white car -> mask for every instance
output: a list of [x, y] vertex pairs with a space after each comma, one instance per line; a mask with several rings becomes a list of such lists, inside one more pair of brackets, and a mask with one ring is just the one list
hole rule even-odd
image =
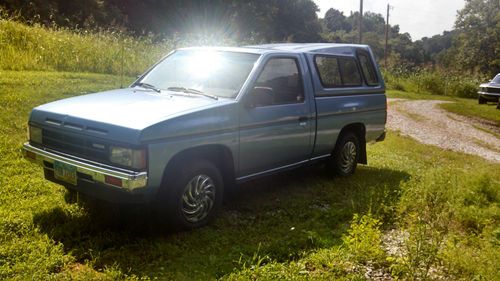
[[[480, 104], [484, 104], [490, 101], [499, 103], [500, 93], [500, 73], [487, 83], [482, 84], [479, 86], [478, 97], [478, 103]], [[500, 102], [497, 108], [499, 108], [500, 110]]]

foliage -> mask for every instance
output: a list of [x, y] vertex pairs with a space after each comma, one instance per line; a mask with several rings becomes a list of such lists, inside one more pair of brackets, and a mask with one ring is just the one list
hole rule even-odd
[[455, 57], [455, 61], [459, 64], [461, 69], [474, 70], [493, 75], [500, 72], [500, 6], [498, 0], [467, 0], [464, 8], [458, 13], [455, 25], [460, 32], [456, 40], [453, 51], [456, 52]]
[[453, 40], [457, 35], [458, 31], [455, 30], [451, 31], [445, 31], [441, 34], [435, 35], [429, 38], [427, 37], [422, 38], [420, 41], [414, 42], [417, 44], [421, 44], [423, 49], [423, 62], [426, 63], [433, 62], [442, 65], [451, 66], [450, 62], [446, 61], [446, 51], [451, 48]]
[[462, 72], [436, 68], [427, 68], [415, 67], [411, 65], [401, 64], [384, 72], [384, 79], [387, 85], [388, 89], [407, 91], [419, 93], [426, 93], [436, 95], [457, 97], [466, 98], [477, 98], [477, 90], [479, 85], [490, 79], [486, 76], [482, 75], [465, 75]]

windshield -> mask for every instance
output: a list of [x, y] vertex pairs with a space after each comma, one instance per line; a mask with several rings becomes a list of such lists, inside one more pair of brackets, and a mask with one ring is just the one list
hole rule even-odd
[[222, 97], [231, 98], [235, 98], [253, 67], [259, 55], [255, 54], [207, 50], [179, 50], [167, 57], [152, 69], [138, 84], [142, 83], [148, 85], [164, 90], [176, 88], [192, 89], [200, 91], [207, 94]]
[[500, 74], [497, 75], [493, 78], [491, 82], [493, 83], [500, 84]]

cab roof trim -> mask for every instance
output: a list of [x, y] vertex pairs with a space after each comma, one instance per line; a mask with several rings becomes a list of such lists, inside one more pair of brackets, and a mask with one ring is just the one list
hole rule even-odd
[[324, 43], [278, 43], [276, 44], [270, 44], [254, 45], [238, 47], [197, 47], [181, 48], [181, 50], [207, 50], [222, 51], [239, 52], [259, 54], [281, 52], [303, 53], [307, 52], [314, 53], [330, 54], [349, 55], [353, 55], [355, 51], [361, 49], [367, 51], [371, 50], [368, 45], [354, 44]]

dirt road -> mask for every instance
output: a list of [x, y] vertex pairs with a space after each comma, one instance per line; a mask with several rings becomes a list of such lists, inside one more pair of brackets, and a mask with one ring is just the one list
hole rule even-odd
[[500, 128], [494, 125], [485, 123], [475, 119], [465, 117], [445, 111], [438, 106], [439, 103], [444, 103], [447, 101], [427, 100], [417, 100], [389, 99], [388, 120], [387, 125], [389, 129], [399, 131], [403, 134], [411, 137], [423, 143], [437, 146], [445, 149], [477, 155], [494, 162], [500, 162]]

